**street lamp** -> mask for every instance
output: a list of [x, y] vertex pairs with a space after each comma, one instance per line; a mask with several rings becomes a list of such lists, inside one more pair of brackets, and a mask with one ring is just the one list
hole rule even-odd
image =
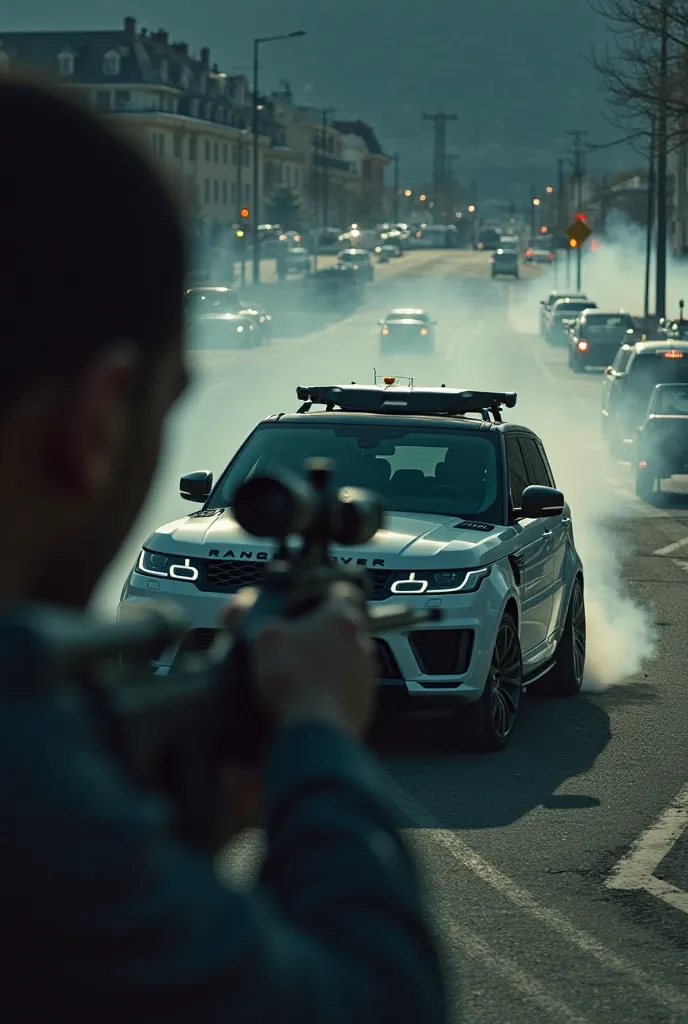
[[468, 206], [468, 212], [471, 213], [475, 213], [476, 209], [477, 208], [473, 205], [469, 205], [471, 206]]
[[549, 194], [552, 194], [554, 190], [555, 189], [551, 186], [547, 186], [546, 188], [546, 192]]
[[427, 196], [425, 194], [421, 194], [419, 197], [419, 199], [421, 202], [425, 202], [427, 200]]
[[258, 284], [260, 279], [260, 262], [258, 229], [259, 211], [259, 121], [258, 117], [259, 111], [258, 97], [259, 51], [260, 45], [267, 42], [278, 41], [305, 36], [306, 30], [299, 30], [294, 32], [266, 37], [254, 38], [253, 43], [253, 114], [252, 118], [253, 164], [252, 228], [251, 232], [252, 240], [252, 257], [253, 267], [252, 284]]
[[404, 193], [404, 195], [408, 198], [410, 198], [412, 196], [412, 192], [410, 189], [406, 189]]
[[533, 205], [537, 207], [538, 206], [541, 204], [541, 200], [538, 198], [534, 198], [533, 201]]

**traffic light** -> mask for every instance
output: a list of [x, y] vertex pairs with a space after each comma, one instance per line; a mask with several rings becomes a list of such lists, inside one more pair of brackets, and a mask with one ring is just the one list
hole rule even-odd
[[569, 248], [574, 249], [578, 247], [578, 243], [575, 239], [571, 238], [568, 243], [569, 247]]
[[577, 213], [575, 216], [575, 220], [581, 222], [586, 223], [587, 221], [587, 217], [585, 214], [581, 213]]
[[246, 220], [248, 219], [250, 215], [250, 211], [247, 207], [243, 207], [240, 211], [240, 216], [242, 220]]

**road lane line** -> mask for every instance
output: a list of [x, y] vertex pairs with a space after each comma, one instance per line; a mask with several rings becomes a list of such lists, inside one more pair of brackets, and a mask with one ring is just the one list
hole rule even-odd
[[660, 983], [638, 965], [606, 947], [596, 938], [574, 924], [563, 914], [553, 908], [541, 905], [531, 893], [486, 860], [453, 832], [446, 829], [412, 797], [401, 788], [389, 773], [385, 771], [386, 779], [391, 797], [401, 811], [423, 830], [423, 835], [444, 848], [450, 856], [483, 882], [499, 893], [515, 906], [526, 912], [574, 946], [582, 953], [596, 960], [606, 970], [623, 975], [627, 983], [641, 989], [646, 996], [651, 996], [659, 1005], [668, 1006], [678, 1013], [688, 1014], [688, 996], [666, 983]]
[[667, 545], [652, 552], [653, 555], [658, 556], [666, 556], [688, 545], [688, 536]]
[[614, 868], [612, 874], [605, 883], [609, 888], [628, 891], [644, 890], [676, 909], [688, 914], [688, 892], [656, 877], [655, 871], [688, 827], [688, 784], [683, 788], [657, 821], [634, 842], [629, 851]]

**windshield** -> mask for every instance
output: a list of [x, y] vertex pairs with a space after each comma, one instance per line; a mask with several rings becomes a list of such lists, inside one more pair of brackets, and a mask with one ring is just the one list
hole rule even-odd
[[324, 456], [336, 463], [335, 486], [365, 486], [379, 494], [389, 512], [441, 515], [499, 523], [502, 515], [498, 440], [495, 434], [459, 428], [418, 429], [381, 424], [342, 424], [312, 423], [308, 425], [295, 424], [265, 425], [255, 431], [222, 476], [208, 504], [211, 509], [231, 507], [236, 489], [251, 476], [285, 468], [302, 476], [305, 459]]
[[664, 352], [658, 353], [648, 353], [637, 355], [629, 371], [629, 385], [634, 397], [645, 403], [649, 402], [652, 391], [655, 385], [665, 383], [688, 383], [688, 358], [682, 353], [680, 358], [667, 358]]
[[600, 314], [593, 314], [586, 317], [585, 326], [594, 329], [634, 329], [634, 322], [632, 317], [628, 314], [618, 314], [614, 315]]
[[554, 312], [555, 316], [569, 317], [572, 313], [579, 312], [591, 306], [590, 302], [568, 302], [561, 305], [556, 306]]
[[652, 412], [659, 415], [680, 416], [688, 416], [688, 385], [672, 385], [657, 387], [652, 396]]
[[363, 262], [369, 258], [369, 254], [366, 252], [358, 252], [354, 253], [350, 252], [346, 253], [340, 255], [341, 260], [346, 262], [357, 263]]
[[386, 322], [391, 323], [411, 319], [413, 320], [426, 322], [430, 319], [428, 313], [418, 310], [398, 310], [387, 315]]

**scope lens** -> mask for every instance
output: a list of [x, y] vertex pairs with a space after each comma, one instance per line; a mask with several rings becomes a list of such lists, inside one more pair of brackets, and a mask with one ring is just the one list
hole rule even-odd
[[312, 488], [298, 477], [281, 473], [274, 476], [257, 476], [248, 480], [238, 488], [234, 498], [233, 513], [239, 525], [253, 536], [284, 538], [307, 529], [317, 512], [318, 502]]

